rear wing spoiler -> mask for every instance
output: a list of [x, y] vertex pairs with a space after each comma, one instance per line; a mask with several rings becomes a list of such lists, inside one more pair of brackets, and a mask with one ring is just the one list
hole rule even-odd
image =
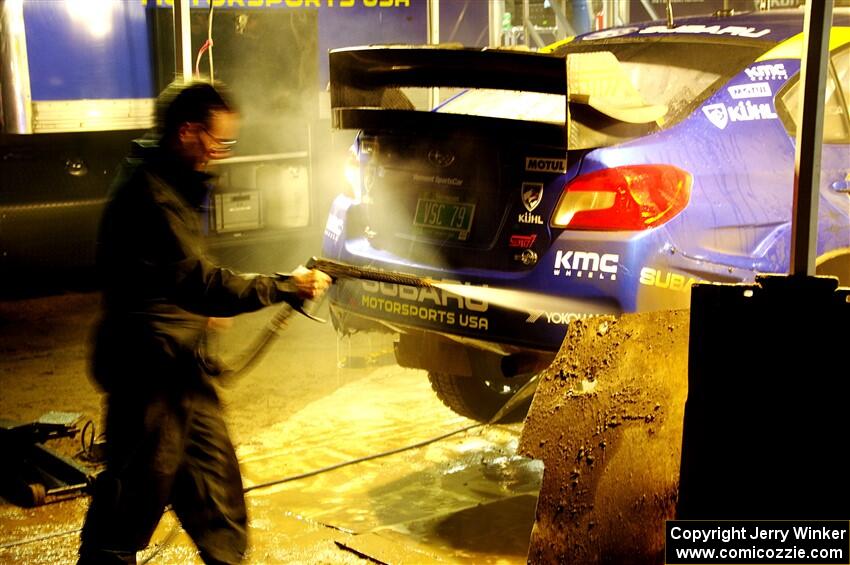
[[447, 87], [510, 90], [564, 95], [566, 105], [567, 83], [567, 70], [564, 58], [555, 55], [521, 51], [421, 46], [371, 46], [332, 50], [329, 57], [332, 124], [337, 129], [431, 128], [448, 129], [466, 127], [497, 130], [505, 133], [505, 127], [533, 130], [534, 134], [563, 145], [566, 136], [566, 127], [557, 124], [430, 112], [431, 108], [416, 106], [402, 89], [408, 87], [429, 89]]
[[564, 104], [579, 104], [590, 107], [616, 121], [637, 124], [660, 122], [669, 110], [665, 105], [648, 103], [633, 85], [627, 73], [613, 53], [604, 51], [572, 54], [568, 57], [524, 51], [418, 46], [372, 47], [334, 49], [330, 54], [330, 90], [333, 128], [342, 129], [407, 129], [444, 131], [458, 128], [505, 134], [527, 133], [543, 143], [564, 145], [569, 131], [570, 112], [565, 108], [565, 124], [434, 112], [427, 106], [415, 104], [408, 95], [410, 86], [425, 89], [448, 87], [520, 91], [564, 96]]

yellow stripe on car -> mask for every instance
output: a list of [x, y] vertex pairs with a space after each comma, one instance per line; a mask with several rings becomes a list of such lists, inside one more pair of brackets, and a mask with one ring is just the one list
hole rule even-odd
[[576, 36], [570, 36], [564, 39], [548, 45], [539, 49], [539, 53], [551, 53], [555, 50], [573, 41]]
[[[779, 59], [800, 59], [802, 55], [804, 42], [804, 34], [800, 33], [780, 43], [759, 57], [755, 62], [760, 62]], [[829, 49], [831, 51], [850, 43], [850, 27], [833, 27], [830, 34]]]

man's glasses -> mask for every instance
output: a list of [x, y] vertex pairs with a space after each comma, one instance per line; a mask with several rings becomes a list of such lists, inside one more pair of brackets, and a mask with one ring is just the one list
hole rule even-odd
[[225, 139], [219, 138], [210, 133], [207, 129], [202, 127], [201, 129], [207, 136], [213, 140], [216, 145], [213, 151], [220, 152], [231, 152], [234, 146], [238, 141], [234, 139]]

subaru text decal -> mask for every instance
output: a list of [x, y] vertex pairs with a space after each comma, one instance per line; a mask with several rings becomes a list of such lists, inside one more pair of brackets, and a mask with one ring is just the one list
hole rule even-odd
[[524, 182], [522, 185], [522, 192], [521, 194], [522, 202], [526, 209], [530, 212], [534, 210], [538, 206], [542, 199], [544, 187], [542, 183], [536, 183]]
[[525, 170], [531, 172], [539, 172], [562, 173], [566, 172], [567, 166], [567, 160], [559, 158], [526, 157], [525, 166]]
[[636, 32], [640, 29], [636, 27], [626, 27], [622, 28], [618, 28], [603, 30], [586, 35], [581, 38], [583, 40], [591, 40], [608, 39], [628, 35]]
[[747, 102], [741, 101], [733, 106], [728, 106], [722, 103], [711, 104], [703, 107], [703, 113], [714, 125], [720, 129], [725, 129], [729, 122], [739, 122], [779, 118], [769, 103], [754, 103], [748, 100]]
[[592, 252], [576, 251], [565, 251], [557, 250], [554, 267], [554, 274], [569, 277], [585, 278], [592, 279], [597, 275], [600, 280], [616, 280], [619, 258], [618, 254], [600, 254]]
[[[487, 312], [489, 307], [488, 303], [457, 295], [445, 290], [434, 288], [419, 288], [391, 283], [381, 283], [369, 281], [361, 281], [362, 288], [365, 293], [360, 296], [360, 307], [374, 311], [378, 311], [404, 318], [450, 326], [457, 326], [485, 331], [489, 329], [489, 319], [482, 314]], [[456, 281], [442, 281], [452, 283]]]
[[640, 272], [639, 283], [646, 286], [652, 286], [663, 289], [668, 289], [674, 291], [689, 291], [692, 285], [698, 282], [695, 278], [691, 277], [690, 278], [678, 273], [667, 272], [648, 267], [643, 267]]
[[696, 25], [684, 25], [668, 29], [667, 25], [647, 27], [639, 32], [641, 34], [696, 34], [727, 35], [739, 37], [758, 38], [771, 33], [771, 28], [756, 31], [756, 28], [739, 26], [725, 26], [715, 25], [709, 26], [698, 24]]

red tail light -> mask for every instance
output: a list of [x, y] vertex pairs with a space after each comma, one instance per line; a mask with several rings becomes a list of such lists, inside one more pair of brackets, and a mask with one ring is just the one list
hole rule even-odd
[[671, 165], [635, 165], [610, 168], [579, 176], [567, 184], [557, 206], [551, 222], [553, 227], [581, 230], [645, 230], [665, 223], [682, 211], [689, 201], [692, 182], [691, 174]]

